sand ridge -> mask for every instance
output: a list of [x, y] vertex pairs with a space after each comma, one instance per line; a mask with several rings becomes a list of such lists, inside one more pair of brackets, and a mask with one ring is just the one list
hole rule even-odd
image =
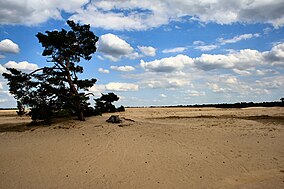
[[[87, 118], [86, 122], [72, 120], [56, 123], [48, 127], [29, 128], [23, 132], [0, 132], [0, 188], [190, 188], [194, 189], [205, 188], [237, 189], [252, 188], [284, 188], [284, 126], [283, 121], [284, 107], [266, 108], [227, 109], [205, 108], [128, 108], [125, 112], [117, 113], [124, 121], [118, 125], [105, 122], [111, 114]], [[1, 121], [0, 128], [11, 119], [16, 120], [16, 115], [8, 117], [0, 116]], [[26, 125], [27, 121], [25, 117], [10, 123]]]

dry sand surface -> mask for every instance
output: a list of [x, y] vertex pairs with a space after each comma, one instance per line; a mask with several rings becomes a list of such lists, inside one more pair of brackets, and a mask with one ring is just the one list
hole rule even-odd
[[166, 188], [205, 189], [209, 188], [220, 189], [284, 189], [284, 107], [266, 108], [228, 109], [200, 108], [130, 108], [119, 114], [123, 121], [121, 124], [112, 124], [105, 121], [111, 114], [89, 118], [84, 122], [72, 120], [57, 123], [47, 127], [35, 127], [29, 128], [25, 126], [30, 120], [25, 117], [21, 118], [17, 117], [14, 111], [0, 111], [0, 188], [6, 189], [13, 188], [117, 188], [125, 189], [140, 188]]

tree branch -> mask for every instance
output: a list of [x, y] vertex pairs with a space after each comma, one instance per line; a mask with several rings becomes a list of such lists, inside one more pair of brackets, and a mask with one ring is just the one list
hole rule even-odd
[[95, 96], [93, 93], [87, 93], [83, 95], [86, 96], [90, 95]]
[[[48, 68], [46, 67], [42, 67], [44, 68], [40, 68], [35, 70], [28, 74], [28, 76], [30, 76], [37, 72], [45, 69], [46, 68]], [[51, 68], [48, 67], [49, 68], [47, 69], [57, 70], [55, 69], [63, 70], [60, 68], [55, 68], [57, 67]]]

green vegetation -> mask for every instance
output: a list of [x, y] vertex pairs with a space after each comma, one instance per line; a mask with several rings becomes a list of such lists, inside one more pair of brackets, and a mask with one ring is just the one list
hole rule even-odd
[[11, 68], [6, 69], [11, 73], [4, 73], [3, 76], [8, 80], [9, 90], [18, 102], [19, 116], [25, 113], [24, 105], [31, 109], [30, 114], [33, 121], [42, 120], [49, 123], [52, 118], [58, 115], [76, 115], [80, 121], [84, 121], [86, 115], [93, 115], [98, 111], [103, 113], [117, 109], [110, 103], [119, 99], [114, 93], [110, 93], [101, 97], [97, 102], [96, 107], [100, 109], [95, 112], [88, 102], [90, 94], [87, 89], [91, 87], [96, 83], [97, 79], [79, 79], [78, 75], [83, 73], [83, 67], [79, 65], [80, 59], [91, 60], [93, 52], [96, 52], [96, 44], [99, 38], [91, 31], [89, 25], [82, 25], [76, 24], [72, 21], [66, 21], [71, 29], [70, 31], [63, 30], [46, 31], [45, 34], [39, 32], [36, 36], [44, 49], [42, 55], [47, 57], [47, 61], [53, 64], [49, 67], [45, 67], [35, 70], [31, 73], [27, 73]]

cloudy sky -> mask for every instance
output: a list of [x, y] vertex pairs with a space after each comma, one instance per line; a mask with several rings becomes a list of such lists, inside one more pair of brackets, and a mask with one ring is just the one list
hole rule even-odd
[[[148, 0], [71, 0], [67, 1], [57, 0], [0, 0], [0, 73], [6, 72], [6, 68], [12, 67], [28, 72], [40, 67], [50, 65], [41, 54], [43, 49], [35, 36], [38, 32], [67, 29], [66, 20], [70, 19], [83, 24], [90, 24], [93, 32], [100, 37], [98, 44], [98, 49], [91, 60], [82, 62], [85, 71], [80, 78], [98, 78], [97, 84], [90, 89], [97, 97], [100, 93], [113, 92], [119, 95], [121, 99], [117, 105], [133, 106], [166, 105], [252, 101], [256, 102], [279, 100], [284, 94], [284, 0]], [[0, 75], [0, 107], [16, 107], [15, 101], [8, 91], [6, 81]]]

